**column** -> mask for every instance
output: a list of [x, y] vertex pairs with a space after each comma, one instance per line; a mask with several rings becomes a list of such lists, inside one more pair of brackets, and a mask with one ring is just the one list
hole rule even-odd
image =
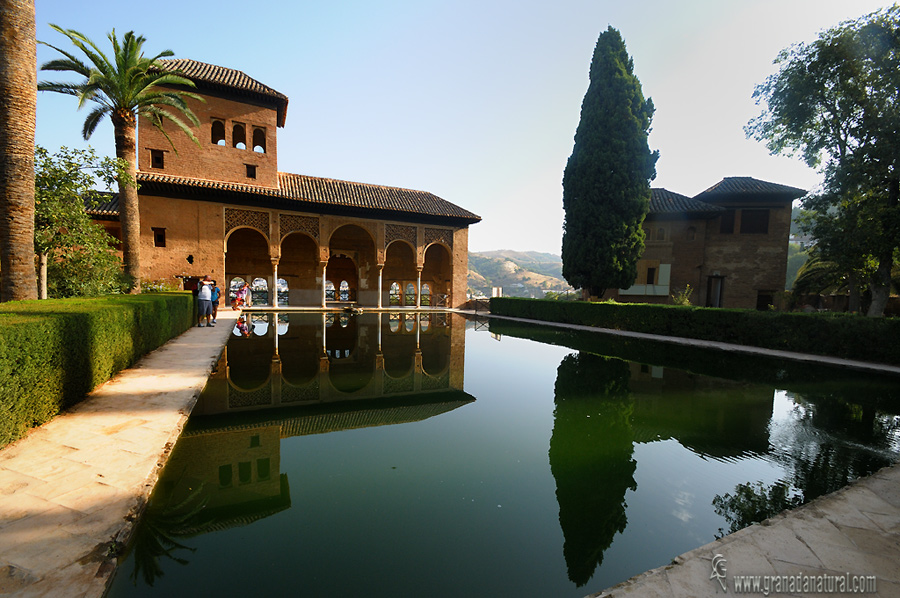
[[[326, 306], [326, 288], [325, 290], [326, 279], [327, 261], [325, 262], [320, 262], [321, 268], [321, 307], [324, 309]], [[324, 319], [323, 324], [324, 326]]]
[[277, 294], [278, 280], [278, 260], [272, 260], [273, 268], [273, 279], [274, 283], [271, 288], [272, 295], [272, 299], [271, 303], [274, 308], [278, 308], [278, 298]]
[[378, 264], [378, 291], [377, 308], [382, 310], [383, 302], [382, 298], [383, 296], [383, 272], [384, 264]]
[[421, 308], [421, 282], [422, 268], [417, 268], [417, 273], [416, 296], [416, 307], [417, 309]]

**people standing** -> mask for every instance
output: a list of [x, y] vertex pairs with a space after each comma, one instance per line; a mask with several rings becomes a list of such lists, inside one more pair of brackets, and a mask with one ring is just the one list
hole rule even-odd
[[220, 299], [221, 291], [217, 285], [214, 279], [211, 286], [211, 294], [212, 316], [212, 324], [217, 323], [217, 313]]
[[206, 317], [206, 326], [211, 327], [215, 325], [211, 322], [212, 308], [212, 288], [214, 284], [209, 275], [207, 275], [200, 281], [198, 289], [198, 326], [203, 327], [202, 319]]

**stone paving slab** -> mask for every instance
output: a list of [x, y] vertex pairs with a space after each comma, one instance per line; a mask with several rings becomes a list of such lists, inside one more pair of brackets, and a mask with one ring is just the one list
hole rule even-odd
[[26, 437], [0, 450], [0, 596], [33, 597], [100, 598], [115, 567], [115, 555], [124, 546], [156, 480], [234, 326], [239, 313], [227, 309], [218, 313], [218, 323], [214, 328], [194, 327], [143, 358], [135, 365], [94, 390], [85, 401], [29, 433]]
[[[728, 594], [735, 594], [734, 575], [823, 576], [872, 575], [876, 577], [876, 592], [873, 596], [900, 598], [900, 464], [885, 468], [843, 489], [679, 556], [670, 564], [644, 573], [596, 594], [592, 594], [587, 598], [656, 597], [696, 597], [726, 595], [716, 579], [711, 578], [715, 554], [726, 558], [723, 571]], [[772, 596], [806, 596], [823, 594], [783, 591]]]

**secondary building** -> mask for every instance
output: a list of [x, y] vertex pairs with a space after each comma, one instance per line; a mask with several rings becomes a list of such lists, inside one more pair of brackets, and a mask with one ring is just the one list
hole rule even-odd
[[609, 291], [606, 296], [624, 302], [669, 303], [671, 294], [683, 291], [688, 284], [694, 291], [691, 301], [696, 305], [716, 307], [766, 309], [774, 300], [775, 293], [784, 289], [786, 273], [792, 202], [806, 194], [805, 190], [747, 177], [728, 177], [692, 198], [660, 188], [652, 189], [650, 209], [643, 225], [646, 235], [645, 250], [638, 264], [637, 280], [631, 288]]

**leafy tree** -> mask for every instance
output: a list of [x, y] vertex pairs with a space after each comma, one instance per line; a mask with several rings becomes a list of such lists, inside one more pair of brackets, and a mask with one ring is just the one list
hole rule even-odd
[[39, 280], [40, 298], [92, 295], [121, 291], [124, 283], [121, 273], [121, 262], [111, 246], [116, 241], [85, 212], [85, 207], [96, 205], [102, 196], [93, 190], [98, 176], [108, 187], [113, 183], [124, 166], [110, 158], [100, 159], [93, 150], [71, 150], [64, 147], [52, 155], [44, 148], [38, 146], [35, 150], [35, 212], [34, 251], [39, 257], [41, 266]]
[[112, 59], [108, 58], [93, 41], [75, 30], [66, 30], [51, 24], [52, 28], [67, 37], [87, 58], [89, 63], [82, 62], [75, 55], [46, 43], [65, 57], [42, 64], [41, 70], [73, 72], [85, 78], [79, 82], [41, 82], [37, 89], [76, 96], [79, 109], [88, 101], [98, 104], [86, 117], [83, 127], [83, 137], [88, 140], [104, 116], [109, 116], [113, 124], [117, 157], [128, 165], [119, 180], [120, 211], [125, 271], [135, 281], [140, 281], [140, 226], [137, 188], [135, 184], [136, 128], [138, 115], [145, 117], [171, 141], [163, 128], [163, 120], [168, 120], [199, 145], [190, 127], [181, 117], [185, 117], [192, 125], [199, 126], [199, 120], [186, 103], [185, 97], [203, 101], [197, 94], [170, 89], [172, 85], [195, 87], [192, 81], [166, 68], [158, 59], [175, 55], [168, 49], [151, 58], [146, 58], [142, 50], [145, 38], [128, 31], [119, 41], [113, 30], [108, 36], [113, 48]]
[[35, 130], [36, 92], [35, 10], [33, 0], [0, 0], [0, 109], [0, 274], [0, 301], [32, 299], [36, 297], [34, 255], [32, 247], [34, 198], [33, 155]]
[[636, 264], [644, 248], [644, 234], [641, 225], [649, 209], [650, 191], [649, 183], [654, 177], [658, 152], [651, 152], [648, 146], [648, 135], [654, 108], [651, 100], [644, 98], [640, 83], [633, 71], [633, 62], [618, 31], [610, 27], [598, 37], [590, 69], [590, 84], [582, 104], [580, 122], [576, 131], [573, 153], [568, 160], [563, 177], [564, 233], [562, 246], [563, 276], [573, 287], [586, 289], [591, 296], [601, 296], [607, 288], [624, 288], [632, 285], [637, 275]]
[[805, 228], [819, 241], [823, 259], [836, 263], [851, 276], [859, 275], [870, 261], [873, 266], [867, 281], [873, 298], [867, 315], [882, 316], [889, 295], [894, 254], [900, 243], [900, 6], [894, 6], [826, 30], [811, 44], [797, 44], [781, 52], [775, 62], [780, 70], [758, 86], [753, 96], [767, 105], [762, 113], [748, 124], [747, 134], [765, 142], [773, 153], [800, 154], [810, 166], [817, 167], [826, 175], [824, 192], [806, 201], [805, 207], [816, 212]]

